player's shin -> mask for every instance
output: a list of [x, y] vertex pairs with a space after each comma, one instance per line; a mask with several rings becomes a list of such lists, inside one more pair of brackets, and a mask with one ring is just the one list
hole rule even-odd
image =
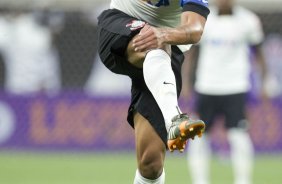
[[204, 137], [202, 139], [198, 139], [198, 138], [193, 141], [189, 142], [189, 145], [187, 153], [188, 161], [188, 166], [190, 170], [192, 182], [192, 184], [210, 184], [210, 178], [209, 174], [210, 170], [209, 171], [211, 156], [211, 151], [210, 146], [208, 140], [206, 136], [202, 136]]
[[233, 128], [229, 130], [228, 131], [228, 137], [231, 149], [231, 156], [233, 167], [235, 180], [234, 184], [251, 184], [252, 182], [252, 176], [253, 164], [254, 154], [253, 145], [251, 141], [250, 137], [247, 131], [243, 129], [237, 128]]
[[167, 131], [170, 126], [172, 118], [178, 114], [177, 108], [178, 108], [177, 94], [176, 87], [176, 83], [175, 76], [172, 69], [170, 56], [163, 50], [157, 49], [148, 52], [146, 56], [144, 61], [143, 68], [144, 78], [147, 86], [151, 92], [155, 99], [164, 117], [166, 125]]

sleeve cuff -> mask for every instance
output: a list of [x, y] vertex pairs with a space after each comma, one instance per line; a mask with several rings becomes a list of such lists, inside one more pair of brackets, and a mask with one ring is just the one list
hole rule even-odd
[[183, 5], [183, 10], [182, 10], [183, 12], [187, 11], [191, 11], [197, 13], [201, 15], [207, 19], [208, 15], [209, 15], [210, 11], [207, 7], [203, 6], [193, 3], [188, 3]]

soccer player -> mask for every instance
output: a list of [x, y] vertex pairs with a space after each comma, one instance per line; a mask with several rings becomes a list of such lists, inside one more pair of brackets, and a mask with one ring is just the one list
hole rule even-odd
[[[188, 163], [190, 168], [193, 184], [209, 184], [209, 163], [211, 153], [208, 142], [208, 135], [217, 115], [223, 115], [225, 119], [225, 127], [227, 130], [227, 135], [231, 150], [231, 158], [233, 166], [235, 184], [251, 184], [251, 177], [253, 161], [253, 146], [248, 131], [248, 122], [246, 118], [245, 105], [246, 94], [250, 88], [250, 81], [249, 77], [251, 68], [249, 59], [250, 57], [250, 48], [252, 48], [253, 53], [261, 71], [262, 82], [265, 80], [266, 72], [266, 68], [261, 46], [263, 39], [263, 31], [258, 17], [252, 12], [242, 7], [235, 5], [233, 0], [215, 0], [216, 6], [211, 8], [211, 13], [207, 22], [203, 36], [199, 45], [199, 56], [196, 71], [195, 91], [197, 91], [196, 110], [202, 120], [206, 122], [206, 133], [203, 139], [194, 141], [189, 145], [188, 154]], [[262, 89], [262, 95], [266, 97], [263, 88]], [[195, 52], [189, 56], [197, 55]]]
[[129, 76], [132, 80], [132, 95], [131, 102], [128, 113], [128, 121], [135, 131], [137, 159], [138, 167], [134, 181], [135, 184], [144, 184], [149, 183], [160, 184], [164, 183], [165, 174], [163, 169], [166, 146], [170, 151], [177, 150], [183, 152], [188, 138], [192, 138], [197, 135], [201, 135], [205, 126], [204, 122], [200, 120], [192, 120], [188, 118], [187, 114], [183, 114], [179, 109], [177, 99], [181, 89], [181, 66], [184, 59], [183, 52], [189, 48], [191, 44], [197, 43], [200, 40], [209, 11], [207, 0], [161, 0], [157, 1], [153, 0], [112, 0], [111, 5], [109, 10], [105, 10], [99, 17], [98, 44], [98, 49], [102, 62], [113, 72]]
[[4, 85], [5, 91], [14, 94], [35, 94], [40, 92], [44, 92], [48, 94], [52, 94], [57, 92], [61, 89], [59, 69], [55, 50], [52, 47], [52, 34], [49, 28], [39, 23], [33, 12], [19, 9], [8, 13], [4, 17], [0, 15], [0, 51], [3, 55], [3, 59], [5, 66], [5, 78]]

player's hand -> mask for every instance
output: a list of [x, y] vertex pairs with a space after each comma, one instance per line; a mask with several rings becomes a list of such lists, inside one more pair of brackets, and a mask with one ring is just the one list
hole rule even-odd
[[163, 40], [164, 35], [162, 31], [162, 29], [151, 26], [147, 24], [141, 29], [141, 30], [139, 34], [133, 41], [133, 46], [135, 50], [136, 51], [141, 52], [145, 52], [152, 49], [162, 48], [166, 47], [166, 45]]

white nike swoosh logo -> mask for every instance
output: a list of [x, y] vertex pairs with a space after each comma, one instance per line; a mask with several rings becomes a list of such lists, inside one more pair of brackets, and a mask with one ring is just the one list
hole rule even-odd
[[202, 2], [208, 4], [208, 0], [202, 0]]

